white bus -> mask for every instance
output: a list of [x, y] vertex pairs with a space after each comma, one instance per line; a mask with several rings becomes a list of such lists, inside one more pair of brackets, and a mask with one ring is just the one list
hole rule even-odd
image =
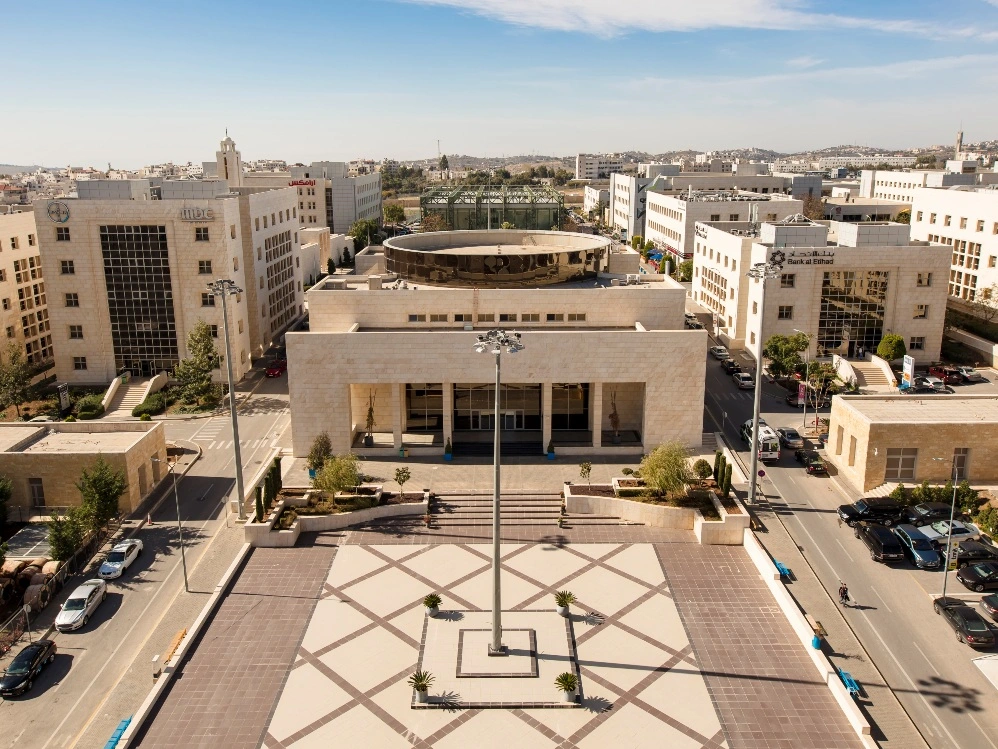
[[[781, 453], [779, 435], [760, 418], [758, 459], [764, 461], [776, 461], [780, 459]], [[740, 432], [742, 439], [746, 442], [751, 443], [752, 439], [752, 421], [749, 420], [743, 423]]]

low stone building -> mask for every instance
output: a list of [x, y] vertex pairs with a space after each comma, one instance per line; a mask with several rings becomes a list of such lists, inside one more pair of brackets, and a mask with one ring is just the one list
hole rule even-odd
[[127, 487], [119, 503], [121, 511], [128, 512], [136, 509], [167, 474], [166, 465], [152, 460], [166, 461], [167, 455], [164, 424], [160, 422], [135, 422], [22, 423], [0, 423], [0, 474], [8, 476], [13, 482], [13, 494], [9, 507], [21, 509], [24, 514], [50, 514], [52, 508], [64, 508], [81, 504], [81, 497], [76, 485], [83, 470], [90, 467], [99, 455], [110, 465], [126, 474]]
[[998, 478], [998, 395], [956, 395], [920, 396], [893, 395], [835, 396], [831, 410], [827, 459], [837, 470], [839, 475], [861, 492], [866, 492], [887, 482], [919, 483], [923, 481], [943, 483], [953, 476], [954, 464], [959, 480], [968, 479], [972, 484], [997, 482]]

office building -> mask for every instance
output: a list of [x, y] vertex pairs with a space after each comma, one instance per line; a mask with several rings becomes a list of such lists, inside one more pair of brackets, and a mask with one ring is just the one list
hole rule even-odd
[[576, 159], [575, 180], [593, 180], [608, 179], [612, 173], [623, 171], [624, 162], [622, 158], [613, 154], [578, 154]]
[[12, 342], [19, 347], [28, 363], [40, 367], [53, 360], [53, 344], [47, 302], [48, 297], [40, 254], [35, 215], [30, 206], [21, 209], [12, 209], [0, 214], [0, 332], [0, 356]]
[[583, 193], [583, 207], [584, 215], [588, 216], [590, 212], [598, 210], [601, 212], [609, 205], [610, 199], [610, 194], [608, 186], [604, 185], [585, 185]]
[[610, 226], [626, 240], [636, 235], [643, 236], [645, 232], [646, 203], [648, 186], [653, 183], [653, 178], [613, 173], [610, 178], [609, 199]]

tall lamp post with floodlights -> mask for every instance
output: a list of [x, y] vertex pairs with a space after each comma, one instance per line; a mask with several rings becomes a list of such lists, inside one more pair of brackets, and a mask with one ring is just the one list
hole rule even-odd
[[[955, 453], [952, 460], [953, 490], [950, 519], [948, 528], [946, 548], [945, 556], [942, 564], [943, 578], [942, 597], [946, 596], [951, 549], [953, 524], [955, 515], [955, 508], [957, 493], [958, 470]], [[933, 461], [940, 461], [944, 462], [946, 458], [933, 457]]]
[[174, 469], [176, 464], [168, 460], [164, 461], [156, 458], [152, 458], [152, 462], [166, 464], [168, 470], [171, 474], [173, 478], [173, 491], [175, 499], [177, 514], [178, 536], [180, 547], [184, 577], [185, 591], [189, 592], [188, 573], [187, 569], [181, 516], [177, 486], [177, 477]]
[[756, 372], [754, 393], [751, 450], [751, 469], [749, 501], [754, 504], [756, 500], [758, 485], [759, 423], [761, 405], [762, 383], [762, 353], [764, 346], [764, 339], [763, 335], [764, 325], [766, 280], [778, 278], [783, 265], [773, 262], [755, 264], [745, 275], [762, 282], [759, 307], [758, 346], [756, 353]]
[[494, 445], [493, 537], [493, 556], [492, 560], [493, 590], [492, 638], [489, 647], [489, 655], [505, 655], [505, 647], [502, 643], [501, 612], [500, 565], [500, 444], [501, 432], [500, 409], [501, 383], [501, 354], [504, 347], [509, 354], [514, 354], [523, 349], [518, 331], [509, 333], [501, 329], [494, 329], [479, 335], [474, 350], [479, 353], [492, 353], [495, 357]]
[[246, 520], [247, 516], [244, 505], [245, 498], [243, 481], [241, 455], [236, 406], [232, 361], [227, 313], [227, 297], [241, 294], [243, 290], [232, 281], [228, 279], [221, 279], [207, 285], [207, 289], [215, 296], [221, 298], [222, 302], [225, 354], [227, 369], [230, 414], [233, 437], [237, 498], [238, 514], [239, 520]]

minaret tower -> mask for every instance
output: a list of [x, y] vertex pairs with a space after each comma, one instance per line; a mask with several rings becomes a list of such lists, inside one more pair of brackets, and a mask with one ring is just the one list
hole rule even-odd
[[226, 138], [220, 142], [220, 150], [216, 152], [217, 172], [218, 178], [227, 180], [229, 187], [242, 187], [242, 167], [241, 154], [236, 148], [235, 143], [228, 135], [226, 129]]

